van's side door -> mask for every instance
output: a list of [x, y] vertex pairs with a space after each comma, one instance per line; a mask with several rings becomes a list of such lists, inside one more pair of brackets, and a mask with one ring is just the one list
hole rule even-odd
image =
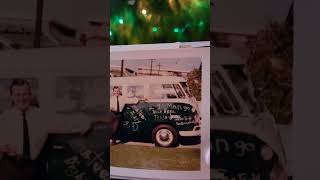
[[125, 86], [124, 91], [124, 95], [129, 99], [133, 99], [137, 100], [137, 104], [126, 104], [123, 110], [123, 121], [122, 128], [124, 132], [123, 133], [130, 136], [136, 136], [141, 135], [141, 133], [145, 131], [147, 117], [148, 111], [148, 104], [145, 100], [144, 102], [145, 96], [145, 85], [130, 84]]

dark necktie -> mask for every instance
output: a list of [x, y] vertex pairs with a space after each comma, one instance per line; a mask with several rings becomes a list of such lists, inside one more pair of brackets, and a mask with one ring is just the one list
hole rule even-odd
[[117, 111], [118, 113], [120, 108], [119, 105], [119, 96], [117, 96]]
[[22, 112], [23, 118], [23, 158], [28, 159], [30, 159], [30, 144], [29, 135], [28, 126], [26, 118], [26, 112], [24, 111]]

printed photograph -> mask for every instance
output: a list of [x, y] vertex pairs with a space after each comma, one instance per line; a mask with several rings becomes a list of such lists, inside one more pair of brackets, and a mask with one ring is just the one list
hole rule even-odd
[[43, 99], [40, 99], [40, 94], [45, 94], [38, 79], [34, 78], [28, 78], [0, 79], [1, 92], [0, 135], [0, 179], [21, 179], [25, 180], [46, 179], [85, 179], [92, 180], [97, 179], [106, 180], [110, 178], [109, 165], [108, 131], [107, 114], [107, 103], [104, 103], [105, 107], [101, 109], [102, 104], [96, 103], [86, 103], [90, 101], [84, 100], [88, 92], [94, 94], [92, 88], [96, 92], [107, 89], [101, 87], [102, 78], [67, 78], [63, 77], [57, 79], [57, 103], [61, 99], [66, 98], [66, 102], [71, 99], [71, 103], [63, 108], [57, 107], [56, 113]]
[[201, 105], [202, 101], [201, 97], [202, 77], [202, 64], [200, 58], [176, 59], [128, 60], [112, 60], [110, 67], [110, 110], [112, 114], [112, 137], [110, 140], [110, 163], [112, 167], [117, 167], [137, 169], [187, 171], [200, 170], [201, 160], [200, 156], [201, 152]]
[[[213, 43], [211, 60], [211, 147], [211, 178], [215, 180], [228, 179], [263, 180], [289, 180], [293, 179], [292, 163], [293, 159], [292, 152], [292, 140], [293, 114], [292, 110], [293, 94], [293, 53], [294, 1], [290, 0], [280, 1], [265, 1], [261, 0], [256, 2], [248, 1], [239, 2], [229, 1], [212, 1], [212, 9], [211, 38]], [[225, 12], [230, 12], [230, 8], [234, 9], [232, 16]], [[246, 12], [250, 5], [250, 13]]]

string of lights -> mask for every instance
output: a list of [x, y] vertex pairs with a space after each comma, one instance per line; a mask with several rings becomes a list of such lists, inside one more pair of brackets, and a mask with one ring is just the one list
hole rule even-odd
[[209, 40], [210, 26], [210, 0], [111, 0], [110, 29], [109, 35], [110, 43], [113, 45], [135, 44], [158, 43], [195, 41]]

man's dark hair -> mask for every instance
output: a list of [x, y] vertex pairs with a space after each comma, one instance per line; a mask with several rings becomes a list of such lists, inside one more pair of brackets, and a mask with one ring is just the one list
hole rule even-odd
[[117, 89], [121, 89], [120, 88], [119, 86], [115, 86], [114, 85], [113, 90]]
[[31, 87], [30, 84], [27, 80], [23, 79], [13, 79], [11, 84], [10, 87], [10, 95], [12, 95], [12, 91], [14, 86], [22, 86], [26, 85], [31, 91]]

